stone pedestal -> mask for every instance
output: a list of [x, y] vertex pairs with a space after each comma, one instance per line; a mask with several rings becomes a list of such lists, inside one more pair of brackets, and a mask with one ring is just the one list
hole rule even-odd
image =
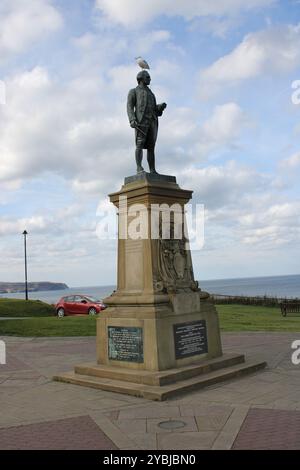
[[222, 355], [218, 315], [207, 293], [201, 291], [194, 277], [191, 256], [187, 238], [184, 233], [184, 208], [192, 196], [192, 191], [183, 190], [177, 185], [175, 177], [142, 173], [125, 179], [125, 183], [120, 191], [110, 195], [111, 202], [118, 208], [119, 220], [118, 263], [118, 275], [117, 290], [104, 300], [108, 307], [97, 318], [97, 364], [76, 365], [75, 372], [55, 377], [59, 380], [161, 400], [179, 392], [202, 386], [262, 367], [264, 363], [245, 364], [244, 355]]
[[[152, 371], [159, 371], [190, 364], [198, 360], [217, 357], [222, 355], [217, 312], [209, 301], [208, 295], [200, 291], [194, 279], [191, 257], [183, 231], [184, 206], [192, 198], [192, 192], [180, 189], [174, 177], [164, 177], [144, 173], [132, 178], [128, 178], [120, 192], [109, 195], [111, 200], [119, 209], [119, 234], [125, 238], [118, 241], [118, 284], [116, 292], [103, 301], [110, 307], [103, 312], [97, 322], [97, 360], [99, 364]], [[142, 346], [140, 355], [132, 356], [116, 352], [113, 359], [113, 330], [118, 334], [112, 327], [119, 328], [120, 335], [129, 326], [128, 337], [140, 334]], [[167, 225], [170, 219], [170, 232], [174, 231], [177, 216], [179, 228], [181, 216], [182, 239], [162, 239], [163, 224]], [[144, 239], [133, 239], [127, 237], [139, 235], [135, 229], [137, 222], [140, 222], [139, 230]], [[161, 238], [151, 239], [151, 230], [156, 222], [158, 229], [156, 233]], [[195, 338], [195, 342], [184, 343], [181, 336], [185, 334]], [[165, 211], [161, 210], [163, 204], [167, 204]], [[175, 345], [175, 337], [179, 344]]]

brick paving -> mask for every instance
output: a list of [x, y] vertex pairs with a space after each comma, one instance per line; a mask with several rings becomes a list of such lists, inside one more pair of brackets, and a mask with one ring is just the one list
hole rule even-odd
[[8, 428], [0, 429], [0, 444], [2, 450], [97, 450], [113, 450], [118, 448], [112, 442], [99, 428], [89, 416], [79, 417], [45, 422], [36, 424], [24, 425]]
[[[300, 425], [300, 367], [291, 363], [291, 343], [300, 337], [300, 333], [253, 333], [222, 333], [223, 350], [227, 352], [242, 352], [250, 360], [258, 358], [267, 361], [269, 367], [264, 371], [192, 392], [162, 403], [149, 401], [144, 399], [52, 381], [52, 376], [59, 372], [73, 369], [75, 364], [95, 361], [95, 337], [51, 338], [32, 338], [0, 337], [6, 342], [8, 364], [0, 367], [0, 449], [78, 449], [138, 449], [161, 450], [186, 449], [277, 448], [300, 449], [299, 431]], [[165, 431], [159, 426], [160, 421], [184, 421], [185, 427]]]
[[36, 343], [38, 344], [33, 344], [26, 348], [26, 353], [30, 353], [51, 354], [57, 354], [61, 353], [65, 354], [69, 354], [96, 353], [96, 345], [92, 343], [88, 343], [85, 341], [81, 341], [74, 344], [74, 342], [62, 344], [57, 344], [53, 348], [53, 344], [45, 342], [42, 344]]
[[0, 372], [17, 371], [26, 369], [27, 370], [31, 369], [31, 367], [22, 361], [15, 357], [11, 355], [7, 354], [7, 363], [3, 365], [0, 366]]
[[257, 409], [254, 408], [249, 411], [238, 435], [233, 445], [233, 449], [254, 450], [300, 450], [300, 411]]

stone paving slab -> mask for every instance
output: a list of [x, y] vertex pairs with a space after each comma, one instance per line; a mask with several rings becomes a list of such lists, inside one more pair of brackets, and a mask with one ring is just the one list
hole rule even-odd
[[84, 354], [88, 353], [95, 354], [96, 352], [96, 346], [93, 341], [93, 343], [88, 343], [84, 341], [75, 342], [77, 341], [69, 342], [67, 343], [59, 343], [55, 345], [55, 349], [53, 348], [53, 344], [46, 343], [42, 344], [37, 343], [33, 343], [28, 347], [26, 347], [26, 354], [36, 353], [45, 354], [71, 354], [71, 355], [84, 353]]
[[263, 409], [254, 409], [250, 409], [233, 445], [233, 449], [254, 450], [300, 450], [300, 411], [295, 411]]
[[88, 449], [93, 450], [113, 450], [117, 448], [109, 438], [103, 433], [92, 419], [88, 415], [79, 417], [33, 424], [0, 429], [0, 450], [60, 450], [66, 449], [73, 450], [84, 450]]
[[[12, 337], [0, 338], [6, 342], [8, 362], [7, 366], [0, 365], [0, 432], [16, 433], [28, 426], [43, 426], [47, 436], [47, 428], [56, 429], [59, 420], [63, 436], [72, 435], [61, 421], [84, 419], [79, 426], [95, 429], [111, 441], [116, 448], [125, 449], [173, 450], [180, 449], [229, 449], [243, 441], [243, 424], [254, 418], [254, 425], [258, 418], [252, 412], [262, 411], [270, 413], [285, 412], [300, 413], [300, 367], [291, 363], [291, 342], [300, 338], [300, 333], [223, 333], [222, 338], [224, 350], [236, 353], [244, 353], [249, 359], [256, 358], [267, 361], [269, 366], [267, 370], [179, 396], [162, 403], [158, 403], [130, 396], [51, 381], [51, 377], [60, 371], [72, 369], [75, 364], [95, 361], [95, 337], [65, 338], [22, 338]], [[268, 428], [270, 437], [277, 427], [287, 426], [287, 446], [300, 449], [300, 443], [292, 434], [292, 428], [288, 427], [287, 420], [277, 415], [276, 426]], [[185, 427], [162, 433], [159, 424], [163, 421], [179, 420], [186, 422]], [[75, 439], [62, 438], [64, 448], [73, 449]], [[40, 445], [45, 445], [47, 449], [60, 448], [57, 443], [48, 442], [41, 440]], [[100, 443], [93, 440], [81, 441], [88, 448], [93, 449]], [[14, 437], [10, 433], [8, 441], [3, 441], [0, 433], [0, 444], [13, 445]], [[252, 438], [253, 448], [260, 448], [261, 442]], [[274, 445], [284, 445], [275, 435]], [[32, 445], [20, 436], [21, 445]], [[294, 428], [299, 422], [293, 421]]]
[[246, 416], [249, 409], [246, 405], [236, 405], [229, 418], [226, 422], [223, 428], [221, 429], [212, 446], [212, 450], [227, 450], [231, 449], [235, 439], [237, 435]]
[[135, 447], [135, 449], [146, 450], [156, 450], [158, 449], [157, 442], [157, 435], [154, 433], [134, 433], [130, 434], [130, 440], [134, 443]]
[[211, 431], [204, 432], [196, 432], [176, 433], [175, 437], [175, 433], [161, 434], [158, 435], [158, 449], [161, 450], [191, 450], [189, 449], [198, 450], [209, 450], [217, 436], [217, 432]]
[[0, 365], [0, 373], [10, 371], [18, 371], [27, 369], [28, 371], [32, 367], [21, 360], [7, 353], [7, 363], [3, 365]]

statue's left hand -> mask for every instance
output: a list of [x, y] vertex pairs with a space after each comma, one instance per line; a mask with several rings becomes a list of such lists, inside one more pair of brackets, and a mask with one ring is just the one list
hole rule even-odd
[[167, 106], [167, 104], [166, 103], [162, 103], [158, 105], [157, 104], [157, 109], [160, 114], [161, 115]]

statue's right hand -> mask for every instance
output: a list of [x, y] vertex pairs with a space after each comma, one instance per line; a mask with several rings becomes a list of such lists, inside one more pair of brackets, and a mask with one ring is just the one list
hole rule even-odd
[[137, 124], [136, 121], [131, 121], [130, 124], [131, 127], [134, 128], [135, 128]]

